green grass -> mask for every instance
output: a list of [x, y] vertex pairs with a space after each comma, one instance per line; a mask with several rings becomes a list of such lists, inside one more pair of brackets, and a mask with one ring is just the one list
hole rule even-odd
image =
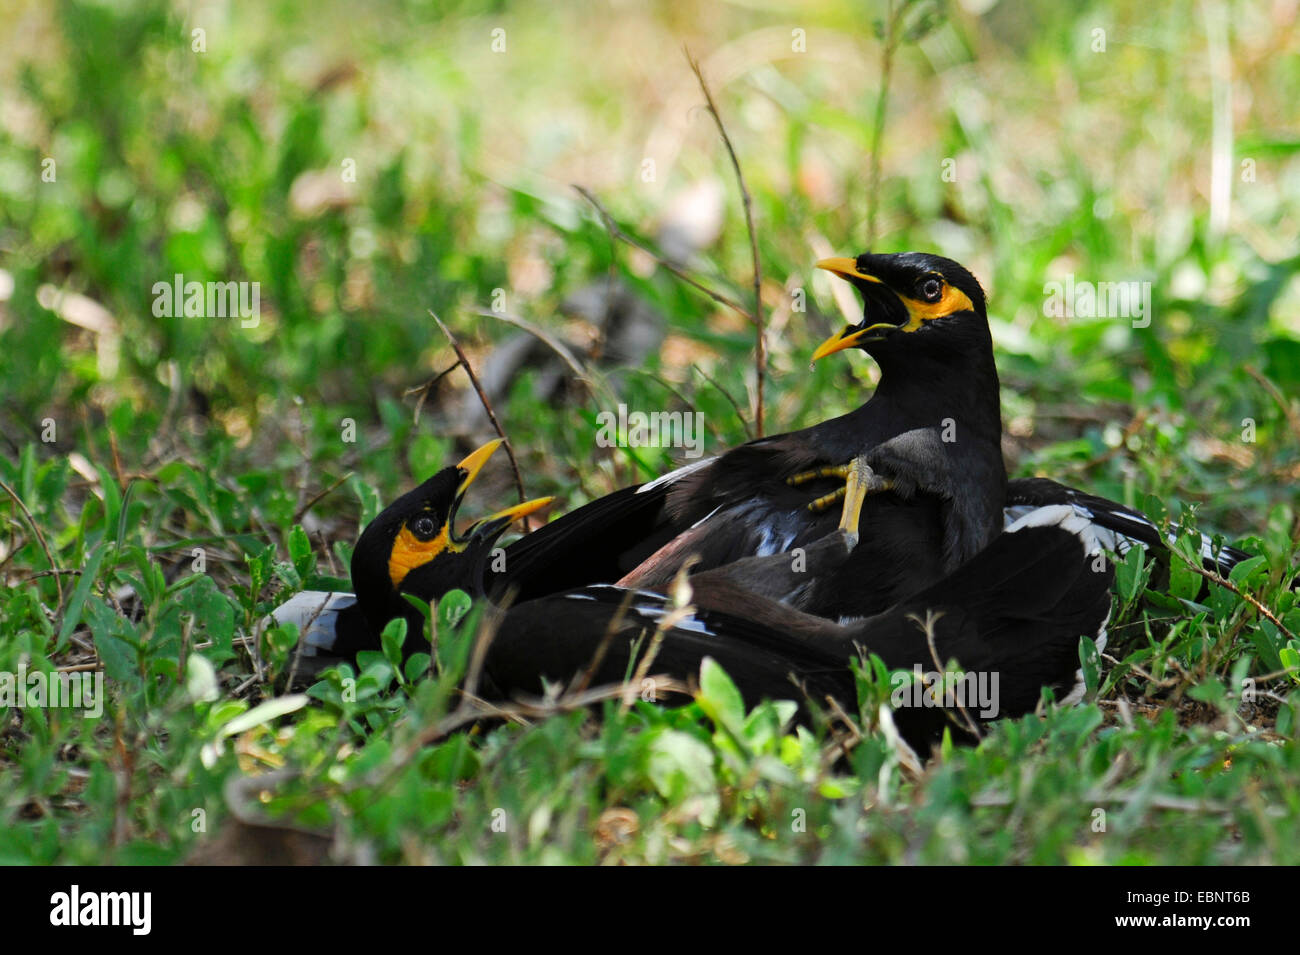
[[[268, 816], [326, 836], [335, 858], [362, 861], [1276, 862], [1300, 862], [1295, 641], [1234, 592], [1131, 560], [1118, 569], [1110, 643], [1089, 704], [997, 725], [979, 747], [947, 749], [914, 774], [879, 727], [880, 682], [864, 675], [855, 723], [781, 734], [779, 704], [743, 714], [724, 674], [706, 673], [697, 703], [671, 712], [641, 703], [445, 733], [476, 617], [443, 600], [437, 667], [402, 672], [391, 649], [362, 663], [354, 700], [337, 672], [283, 705], [294, 634], [270, 630], [250, 649], [260, 617], [296, 589], [343, 577], [356, 531], [387, 500], [459, 455], [444, 414], [468, 385], [453, 373], [415, 418], [415, 389], [454, 360], [427, 310], [436, 310], [480, 362], [513, 329], [475, 314], [502, 288], [510, 312], [578, 339], [591, 330], [559, 313], [565, 297], [612, 272], [668, 318], [669, 340], [643, 371], [610, 379], [611, 397], [643, 410], [690, 406], [707, 416], [710, 453], [746, 439], [725, 389], [752, 418], [752, 334], [745, 322], [612, 241], [570, 182], [592, 188], [626, 230], [646, 237], [689, 185], [717, 181], [724, 226], [690, 265], [703, 280], [743, 302], [750, 293], [750, 246], [729, 165], [679, 47], [700, 56], [753, 192], [770, 332], [766, 431], [802, 427], [861, 403], [875, 371], [864, 357], [807, 364], [813, 346], [844, 321], [814, 260], [864, 246], [880, 58], [870, 10], [829, 1], [794, 15], [756, 4], [594, 14], [499, 3], [375, 4], [302, 15], [284, 7], [193, 15], [163, 3], [15, 5], [24, 25], [0, 42], [0, 573], [0, 673], [102, 665], [109, 696], [103, 714], [0, 705], [0, 861], [168, 863], [237, 832], [236, 817]], [[921, 42], [903, 42], [893, 65], [875, 213], [878, 250], [931, 249], [967, 263], [989, 288], [1012, 473], [1047, 475], [1222, 535], [1260, 556], [1232, 579], [1295, 634], [1300, 429], [1293, 423], [1300, 386], [1300, 150], [1293, 105], [1300, 96], [1299, 33], [1268, 5], [1225, 3], [1234, 108], [1225, 154], [1214, 160], [1214, 94], [1201, 4], [1071, 10], [1042, 0], [971, 15], [954, 7]], [[668, 452], [596, 448], [594, 419], [608, 398], [539, 399], [526, 374], [498, 410], [520, 453], [529, 495], [556, 494], [567, 508], [672, 466]], [[1069, 274], [1082, 281], [1151, 281], [1152, 323], [1045, 315], [1045, 284]], [[152, 287], [180, 273], [195, 281], [259, 281], [262, 321], [154, 316]], [[474, 514], [511, 499], [510, 479], [499, 463], [475, 491]], [[1231, 178], [1231, 211], [1221, 228], [1210, 212], [1215, 168]], [[276, 770], [265, 800], [226, 783]], [[333, 200], [304, 200], [313, 181]]]

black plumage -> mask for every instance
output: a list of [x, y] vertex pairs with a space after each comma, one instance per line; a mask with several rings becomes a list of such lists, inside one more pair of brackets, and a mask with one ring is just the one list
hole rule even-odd
[[[992, 718], [1032, 710], [1043, 685], [1064, 689], [1072, 682], [1078, 635], [1097, 633], [1107, 616], [1109, 573], [1094, 570], [1085, 523], [1068, 506], [1036, 510], [1013, 531], [1000, 535], [980, 557], [909, 600], [870, 617], [840, 624], [797, 611], [773, 598], [810, 580], [842, 571], [852, 561], [853, 549], [838, 530], [807, 547], [807, 565], [797, 570], [781, 555], [750, 558], [693, 576], [690, 611], [678, 611], [660, 593], [603, 585], [580, 588], [495, 610], [480, 692], [504, 699], [582, 678], [603, 683], [626, 679], [651, 644], [657, 645], [647, 671], [689, 685], [707, 656], [719, 661], [751, 705], [765, 698], [795, 699], [803, 718], [829, 698], [850, 711], [856, 707], [856, 686], [849, 662], [861, 653], [878, 653], [890, 668], [937, 670], [920, 619], [932, 618], [936, 658], [997, 679]], [[485, 457], [481, 450], [470, 457], [471, 467], [447, 468], [390, 505], [365, 530], [352, 559], [357, 602], [331, 613], [329, 625], [312, 631], [312, 652], [348, 657], [363, 649], [378, 649], [383, 625], [397, 616], [408, 620], [408, 652], [418, 647], [419, 613], [400, 595], [410, 593], [432, 602], [454, 587], [481, 596], [486, 559], [504, 526], [544, 501], [502, 510], [457, 535], [453, 527], [459, 502]], [[917, 746], [936, 739], [947, 719], [941, 708], [914, 706], [908, 697], [895, 717], [902, 733]], [[688, 698], [668, 693], [656, 698], [670, 704]]]
[[[1111, 568], [1089, 556], [1093, 546], [1084, 521], [1066, 506], [1038, 510], [956, 571], [903, 602], [867, 618], [839, 623], [804, 613], [750, 590], [773, 591], [785, 586], [788, 563], [781, 558], [752, 558], [742, 571], [733, 564], [692, 577], [694, 612], [667, 629], [649, 670], [684, 681], [694, 677], [706, 655], [721, 662], [750, 706], [765, 698], [795, 699], [806, 716], [808, 704], [826, 706], [828, 697], [853, 712], [858, 699], [849, 661], [863, 654], [878, 654], [890, 670], [919, 671], [931, 678], [952, 661], [993, 694], [982, 703], [963, 701], [973, 723], [1034, 711], [1044, 686], [1058, 690], [1057, 697], [1077, 697], [1079, 636], [1103, 640], [1110, 607]], [[539, 693], [547, 682], [561, 684], [579, 675], [604, 683], [623, 680], [672, 609], [668, 600], [657, 593], [599, 585], [541, 598], [512, 609], [500, 622], [484, 670], [498, 694]], [[954, 707], [919, 705], [920, 697], [898, 686], [894, 719], [904, 737], [916, 747], [933, 743], [950, 723], [960, 739], [966, 733]], [[809, 551], [826, 557], [830, 566], [810, 564], [809, 573], [823, 573], [848, 557], [831, 534], [826, 547]]]
[[[793, 475], [844, 464], [859, 455], [893, 485], [892, 491], [867, 497], [859, 519], [861, 543], [844, 569], [821, 577], [789, 598], [795, 607], [826, 617], [870, 614], [915, 593], [973, 556], [1029, 506], [1068, 505], [1093, 522], [1099, 546], [1110, 551], [1165, 544], [1160, 531], [1140, 511], [1043, 479], [1007, 480], [1002, 458], [999, 389], [982, 288], [962, 266], [941, 256], [909, 253], [826, 260], [818, 264], [850, 280], [864, 297], [864, 318], [819, 346], [814, 359], [854, 346], [869, 352], [881, 367], [880, 383], [868, 401], [850, 413], [798, 431], [752, 441], [638, 487], [625, 488], [562, 517], [507, 549], [507, 568], [491, 584], [526, 600], [596, 580], [654, 589], [664, 587], [688, 556], [697, 557], [700, 571], [748, 556], [787, 552], [821, 538], [836, 526], [834, 510], [810, 511], [809, 500], [837, 486], [834, 478], [790, 485]], [[1203, 550], [1207, 567], [1225, 572], [1246, 555], [1231, 547], [1213, 553], [1207, 538]]]
[[879, 611], [936, 580], [978, 552], [1002, 528], [1006, 478], [1001, 455], [998, 386], [982, 291], [974, 277], [955, 261], [920, 253], [828, 260], [819, 264], [851, 280], [864, 296], [864, 319], [821, 347], [818, 356], [848, 347], [862, 347], [879, 362], [882, 380], [869, 401], [852, 412], [799, 431], [755, 440], [662, 479], [592, 505], [590, 519], [579, 510], [508, 549], [506, 572], [494, 585], [514, 588], [522, 599], [599, 579], [652, 589], [663, 588], [690, 555], [702, 571], [747, 556], [785, 552], [823, 537], [836, 527], [836, 509], [810, 510], [809, 502], [837, 486], [835, 478], [819, 478], [793, 487], [789, 480], [809, 471], [845, 465], [860, 455], [895, 486], [893, 492], [868, 496], [859, 519], [861, 543], [842, 572], [826, 576], [798, 596], [796, 607], [824, 616]]

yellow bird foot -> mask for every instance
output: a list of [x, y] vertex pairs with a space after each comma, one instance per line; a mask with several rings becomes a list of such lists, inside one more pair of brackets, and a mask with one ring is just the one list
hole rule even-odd
[[853, 463], [837, 466], [827, 466], [799, 473], [786, 478], [786, 483], [791, 486], [797, 486], [814, 480], [834, 477], [847, 480], [853, 468]]
[[812, 512], [821, 513], [843, 499], [845, 503], [840, 528], [855, 541], [862, 504], [866, 494], [884, 492], [893, 488], [894, 482], [877, 474], [866, 462], [865, 457], [857, 457], [845, 465], [824, 467], [797, 474], [787, 478], [787, 483], [794, 487], [812, 480], [830, 478], [840, 478], [845, 481], [845, 485], [810, 502], [806, 507]]

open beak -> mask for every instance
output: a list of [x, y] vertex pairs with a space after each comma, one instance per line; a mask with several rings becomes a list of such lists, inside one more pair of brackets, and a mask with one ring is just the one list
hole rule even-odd
[[[899, 326], [886, 322], [858, 326], [849, 326], [839, 333], [833, 335], [819, 345], [813, 353], [811, 361], [815, 362], [828, 355], [860, 345], [864, 342], [881, 337], [875, 333], [885, 330], [894, 330]], [[856, 259], [845, 257], [833, 257], [817, 261], [816, 267], [846, 279], [875, 284], [887, 288], [879, 278], [858, 270]]]
[[866, 338], [868, 332], [875, 330], [881, 326], [871, 326], [870, 328], [862, 327], [847, 327], [841, 332], [833, 335], [819, 345], [811, 357], [811, 361], [815, 362], [826, 356], [858, 345]]

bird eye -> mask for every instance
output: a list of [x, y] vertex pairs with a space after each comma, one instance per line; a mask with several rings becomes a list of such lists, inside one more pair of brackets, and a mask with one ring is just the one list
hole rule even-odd
[[943, 286], [941, 281], [936, 278], [928, 278], [921, 283], [920, 291], [923, 298], [928, 302], [934, 303], [940, 301]]
[[414, 535], [423, 540], [429, 540], [436, 534], [437, 528], [436, 522], [430, 517], [426, 515], [422, 515], [414, 520], [409, 526]]

